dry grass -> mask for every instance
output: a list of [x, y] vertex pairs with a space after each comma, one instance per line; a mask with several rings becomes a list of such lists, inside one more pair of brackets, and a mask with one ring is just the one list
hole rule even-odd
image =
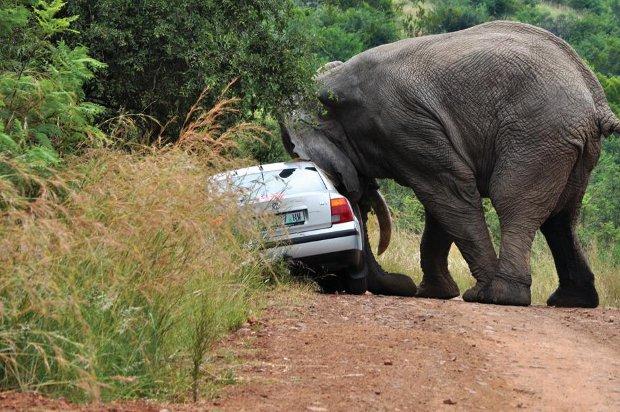
[[[252, 134], [258, 129], [249, 124], [220, 128], [218, 111], [233, 110], [234, 100], [226, 100], [213, 109], [194, 107], [183, 129], [181, 143], [173, 147], [143, 148], [130, 152], [99, 149], [69, 160], [63, 173], [40, 175], [7, 160], [12, 178], [1, 178], [0, 214], [0, 390], [38, 390], [79, 400], [144, 397], [180, 400], [197, 397], [211, 378], [203, 370], [214, 341], [246, 320], [265, 285], [284, 272], [265, 260], [259, 250], [261, 242], [260, 226], [270, 225], [255, 219], [252, 211], [239, 209], [235, 200], [206, 189], [207, 176], [241, 163], [221, 156], [224, 150], [236, 148], [235, 136]], [[38, 194], [34, 200], [25, 195], [23, 187], [34, 186]]]
[[[379, 258], [379, 262], [388, 270], [407, 274], [411, 276], [418, 285], [421, 280], [422, 275], [419, 252], [420, 236], [413, 233], [401, 230], [397, 230], [394, 234], [392, 242], [387, 252]], [[544, 304], [549, 296], [557, 287], [558, 281], [552, 255], [545, 242], [543, 237], [539, 234], [535, 240], [532, 255], [532, 298], [533, 304]], [[600, 298], [601, 306], [608, 307], [620, 307], [620, 268], [600, 257], [594, 247], [588, 251], [591, 266], [596, 276], [596, 283]], [[474, 280], [466, 263], [457, 248], [453, 245], [449, 258], [449, 268], [451, 273], [462, 293], [474, 284]], [[370, 219], [371, 243], [376, 244], [378, 237], [377, 225]]]
[[81, 177], [73, 182], [80, 189], [69, 194], [61, 205], [47, 208], [46, 213], [17, 210], [4, 215], [0, 245], [0, 318], [0, 384], [3, 389], [45, 389], [77, 399], [146, 396], [185, 397], [192, 386], [198, 392], [201, 364], [213, 341], [231, 328], [241, 324], [252, 307], [252, 298], [273, 274], [269, 263], [263, 260], [256, 247], [260, 241], [260, 234], [248, 212], [239, 209], [233, 200], [205, 193], [206, 176], [214, 171], [204, 167], [204, 159], [176, 149], [156, 153], [135, 155], [99, 150], [74, 160], [71, 170], [79, 170]]
[[222, 125], [227, 116], [239, 113], [237, 106], [240, 100], [236, 98], [226, 98], [225, 96], [232, 82], [222, 93], [215, 105], [210, 108], [206, 108], [202, 105], [210, 90], [205, 88], [195, 103], [189, 110], [182, 126], [176, 146], [181, 147], [188, 151], [206, 153], [210, 157], [220, 159], [228, 159], [227, 155], [231, 150], [237, 148], [240, 141], [244, 139], [261, 141], [260, 137], [270, 133], [264, 128], [252, 123], [245, 122], [226, 127]]

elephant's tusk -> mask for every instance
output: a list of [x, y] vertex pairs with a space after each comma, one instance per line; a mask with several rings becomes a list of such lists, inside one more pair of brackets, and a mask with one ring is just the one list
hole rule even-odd
[[391, 240], [392, 230], [392, 218], [386, 201], [378, 190], [373, 190], [370, 194], [371, 205], [378, 219], [380, 231], [380, 238], [378, 248], [378, 255], [383, 254], [389, 246]]

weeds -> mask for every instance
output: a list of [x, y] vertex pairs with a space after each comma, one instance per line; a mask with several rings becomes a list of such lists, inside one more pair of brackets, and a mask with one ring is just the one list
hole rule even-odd
[[79, 171], [82, 177], [72, 182], [80, 189], [67, 194], [63, 203], [43, 214], [14, 210], [6, 212], [2, 224], [0, 267], [0, 384], [3, 389], [38, 389], [67, 396], [74, 400], [127, 398], [136, 396], [185, 398], [190, 391], [197, 398], [201, 382], [200, 366], [212, 343], [228, 330], [242, 323], [253, 299], [271, 275], [271, 268], [255, 249], [247, 250], [250, 238], [259, 241], [260, 236], [249, 215], [229, 199], [204, 192], [207, 175], [215, 171], [203, 167], [204, 159], [177, 149], [169, 149], [155, 154], [129, 154], [100, 150], [74, 160], [69, 169]]
[[236, 106], [241, 102], [239, 98], [225, 98], [228, 91], [233, 82], [224, 89], [215, 105], [207, 110], [203, 106], [204, 101], [209, 95], [210, 89], [204, 89], [195, 104], [189, 109], [180, 131], [175, 145], [189, 151], [196, 152], [204, 152], [206, 149], [210, 157], [221, 159], [230, 158], [230, 153], [239, 148], [239, 143], [246, 140], [262, 142], [260, 137], [270, 133], [264, 128], [252, 123], [242, 122], [225, 129], [226, 117], [240, 113]]
[[[143, 397], [179, 400], [198, 398], [205, 383], [203, 364], [214, 342], [229, 330], [242, 324], [265, 284], [279, 276], [279, 268], [264, 260], [259, 251], [261, 240], [260, 226], [269, 227], [270, 222], [258, 222], [253, 211], [240, 209], [234, 199], [207, 189], [208, 176], [243, 162], [222, 156], [235, 148], [238, 140], [262, 131], [250, 124], [222, 126], [217, 123], [235, 107], [236, 99], [223, 99], [215, 108], [203, 109], [200, 99], [187, 116], [178, 144], [153, 148], [138, 146], [92, 150], [67, 160], [62, 172], [38, 169], [12, 158], [0, 158], [0, 346], [0, 390], [38, 390], [78, 401]], [[115, 126], [119, 133], [133, 133], [132, 118], [126, 117]]]

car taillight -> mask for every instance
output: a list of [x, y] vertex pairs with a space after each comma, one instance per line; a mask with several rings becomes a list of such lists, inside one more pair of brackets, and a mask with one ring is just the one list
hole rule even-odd
[[331, 207], [331, 219], [332, 223], [342, 223], [349, 222], [354, 220], [353, 213], [350, 205], [346, 198], [341, 197], [331, 199], [330, 203]]

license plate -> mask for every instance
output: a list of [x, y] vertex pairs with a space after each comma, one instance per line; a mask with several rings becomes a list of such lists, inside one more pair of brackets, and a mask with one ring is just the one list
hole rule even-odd
[[305, 217], [303, 211], [298, 211], [294, 212], [284, 213], [284, 224], [287, 225], [294, 225], [303, 224], [305, 221]]

